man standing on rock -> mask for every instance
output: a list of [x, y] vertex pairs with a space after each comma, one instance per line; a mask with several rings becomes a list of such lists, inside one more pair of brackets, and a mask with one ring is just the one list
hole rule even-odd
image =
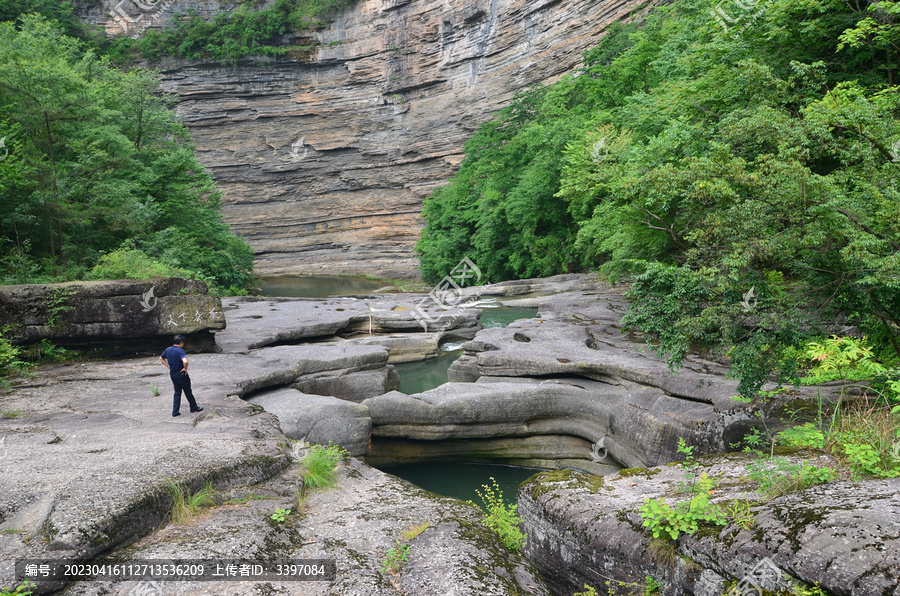
[[174, 345], [167, 348], [160, 357], [162, 364], [167, 367], [174, 386], [174, 396], [172, 417], [180, 416], [181, 396], [183, 390], [189, 402], [191, 412], [201, 412], [203, 408], [198, 406], [193, 395], [189, 376], [187, 371], [188, 363], [184, 349], [185, 339], [183, 335], [174, 335]]

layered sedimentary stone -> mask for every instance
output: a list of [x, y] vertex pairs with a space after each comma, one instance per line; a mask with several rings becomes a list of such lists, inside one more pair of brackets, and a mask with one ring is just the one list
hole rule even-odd
[[314, 299], [241, 297], [224, 299], [229, 325], [228, 329], [215, 335], [219, 350], [228, 353], [247, 353], [251, 350], [274, 344], [331, 339], [343, 344], [383, 346], [389, 350], [391, 363], [416, 361], [436, 357], [443, 342], [472, 339], [480, 328], [478, 321], [481, 310], [468, 308], [441, 309], [423, 295], [406, 294], [372, 297], [367, 299], [347, 298]]
[[[418, 453], [433, 458], [441, 449], [424, 447], [426, 441], [448, 442], [454, 452], [501, 458], [506, 440], [529, 438], [531, 447], [522, 442], [522, 457], [554, 463], [551, 467], [574, 467], [595, 472], [606, 463], [634, 466], [656, 465], [678, 459], [677, 442], [682, 437], [701, 454], [725, 450], [730, 426], [749, 417], [746, 405], [736, 401], [738, 383], [726, 378], [727, 369], [718, 363], [694, 357], [688, 359], [683, 369], [674, 374], [662, 359], [646, 352], [646, 348], [621, 333], [619, 322], [626, 306], [618, 292], [589, 276], [561, 276], [551, 282], [531, 280], [482, 288], [483, 295], [520, 296], [525, 292], [545, 291], [547, 295], [528, 298], [541, 306], [539, 317], [517, 321], [505, 329], [481, 329], [473, 340], [464, 344], [465, 354], [450, 367], [448, 385], [413, 396], [390, 393], [367, 400], [373, 421], [372, 461], [401, 461]], [[545, 458], [533, 445], [538, 442], [554, 445], [561, 440], [571, 450]], [[488, 449], [489, 441], [504, 441]]]
[[[430, 391], [413, 395], [392, 392], [363, 401], [372, 416], [374, 437], [423, 441], [550, 436], [576, 437], [583, 440], [579, 448], [561, 458], [581, 469], [591, 463], [618, 463], [628, 466], [656, 465], [677, 459], [676, 450], [679, 436], [696, 447], [699, 454], [724, 450], [723, 431], [732, 418], [745, 418], [738, 408], [725, 413], [718, 412], [709, 404], [672, 397], [655, 388], [632, 383], [610, 384], [573, 377], [542, 381], [484, 379], [477, 383], [448, 383]], [[592, 446], [599, 443], [596, 455]]]
[[611, 474], [621, 468], [610, 458], [601, 459], [602, 451], [597, 453], [596, 461], [586, 458], [594, 454], [594, 446], [588, 441], [579, 437], [553, 434], [519, 437], [448, 439], [435, 441], [416, 440], [376, 436], [372, 438], [365, 459], [368, 464], [379, 467], [428, 462], [458, 462], [487, 463], [547, 469], [572, 468], [599, 475]]
[[[210, 168], [223, 192], [226, 221], [255, 248], [259, 274], [298, 273], [364, 274], [385, 277], [414, 277], [418, 270], [413, 248], [420, 232], [423, 200], [455, 172], [463, 156], [463, 145], [479, 125], [526, 87], [553, 82], [579, 65], [584, 51], [596, 45], [608, 25], [647, 5], [641, 0], [475, 0], [460, 3], [441, 0], [359, 0], [322, 29], [285, 42], [300, 47], [279, 58], [245, 58], [234, 63], [165, 61], [161, 65], [164, 89], [178, 98], [177, 110], [189, 128], [200, 161]], [[137, 36], [168, 23], [173, 14], [195, 10], [206, 18], [235, 9], [235, 3], [212, 0], [180, 0], [151, 3], [128, 0], [104, 0], [80, 8], [84, 19], [104, 26], [110, 35]]]
[[175, 333], [187, 336], [193, 349], [212, 348], [212, 332], [226, 328], [221, 299], [207, 295], [207, 287], [203, 282], [174, 278], [144, 281], [123, 280], [0, 286], [0, 327], [9, 327], [9, 336], [20, 343], [34, 343], [46, 339], [65, 346], [143, 349], [162, 338], [169, 339]]

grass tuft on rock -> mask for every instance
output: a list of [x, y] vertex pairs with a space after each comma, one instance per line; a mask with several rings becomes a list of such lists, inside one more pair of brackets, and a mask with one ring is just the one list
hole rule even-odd
[[204, 487], [195, 493], [193, 493], [182, 485], [170, 479], [165, 482], [166, 489], [173, 502], [171, 513], [171, 523], [180, 524], [185, 523], [200, 513], [202, 509], [216, 505], [213, 496], [215, 492], [211, 483], [207, 483]]
[[344, 457], [345, 451], [338, 445], [313, 445], [308, 454], [302, 459], [304, 486], [311, 489], [326, 488], [333, 488], [337, 483], [336, 470], [339, 463]]

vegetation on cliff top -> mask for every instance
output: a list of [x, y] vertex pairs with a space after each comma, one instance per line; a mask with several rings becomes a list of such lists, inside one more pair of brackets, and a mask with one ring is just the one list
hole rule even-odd
[[167, 56], [189, 59], [205, 59], [231, 61], [250, 55], [280, 56], [298, 48], [286, 43], [285, 36], [324, 26], [328, 17], [341, 10], [354, 4], [357, 0], [276, 0], [273, 6], [259, 10], [252, 10], [243, 5], [231, 12], [220, 14], [208, 21], [194, 11], [184, 15], [175, 15], [171, 23], [158, 30], [146, 30], [139, 39], [119, 38], [104, 44], [104, 50], [115, 62], [126, 63], [143, 59], [153, 62]]
[[427, 223], [418, 245], [423, 275], [431, 281], [443, 278], [464, 255], [476, 262], [490, 281], [599, 268], [607, 276], [633, 275], [633, 302], [624, 322], [647, 333], [675, 367], [690, 347], [709, 347], [729, 356], [743, 395], [753, 395], [773, 369], [791, 375], [804, 341], [837, 322], [859, 326], [876, 346], [877, 356], [890, 365], [897, 362], [900, 303], [900, 127], [896, 72], [900, 42], [899, 3], [774, 0], [750, 13], [706, 0], [680, 0], [658, 9], [640, 25], [614, 26], [599, 46], [586, 54], [583, 70], [553, 85], [522, 93], [466, 143], [466, 159], [450, 184], [435, 191], [424, 208]]
[[6, 283], [57, 281], [90, 278], [149, 277], [176, 274], [201, 279], [221, 289], [246, 287], [252, 280], [252, 252], [246, 242], [231, 233], [222, 220], [219, 194], [209, 173], [197, 162], [186, 131], [169, 108], [171, 100], [158, 92], [158, 74], [140, 68], [124, 73], [37, 14], [21, 17], [18, 28], [11, 22], [0, 23], [0, 137], [5, 145], [0, 151], [0, 277]]

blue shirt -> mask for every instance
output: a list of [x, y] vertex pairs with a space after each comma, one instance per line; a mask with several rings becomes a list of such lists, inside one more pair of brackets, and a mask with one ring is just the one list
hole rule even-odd
[[160, 356], [166, 360], [167, 360], [170, 370], [170, 374], [180, 374], [184, 366], [182, 359], [187, 357], [185, 351], [179, 347], [174, 345], [167, 348]]

